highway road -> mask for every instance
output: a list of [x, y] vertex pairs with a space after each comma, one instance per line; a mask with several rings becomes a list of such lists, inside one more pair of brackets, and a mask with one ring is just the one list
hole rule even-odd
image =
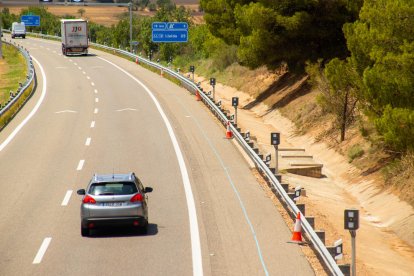
[[[30, 38], [25, 40], [14, 40], [29, 50], [35, 61], [38, 83], [36, 93], [14, 119], [0, 134], [0, 275], [251, 275], [313, 275], [314, 273], [298, 245], [288, 243], [292, 234], [275, 207], [255, 179], [247, 162], [232, 141], [225, 139], [225, 131], [203, 105], [195, 100], [191, 94], [158, 75], [122, 58], [94, 50], [86, 57], [62, 57], [58, 42]], [[148, 235], [139, 235], [129, 229], [96, 230], [91, 237], [81, 237], [79, 210], [81, 199], [76, 190], [85, 187], [94, 173], [124, 173], [134, 171], [146, 185], [155, 188], [149, 196], [149, 215], [150, 225]]]

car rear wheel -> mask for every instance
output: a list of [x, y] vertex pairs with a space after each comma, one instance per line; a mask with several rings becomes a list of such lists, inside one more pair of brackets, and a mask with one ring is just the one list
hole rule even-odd
[[89, 236], [90, 233], [88, 228], [81, 227], [81, 234], [84, 238], [85, 237]]

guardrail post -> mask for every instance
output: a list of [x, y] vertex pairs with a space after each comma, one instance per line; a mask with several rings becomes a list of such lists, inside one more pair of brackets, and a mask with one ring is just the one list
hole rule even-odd
[[306, 207], [305, 209], [305, 204], [301, 203], [297, 204], [296, 205], [303, 215], [305, 215], [305, 211]]
[[311, 216], [306, 216], [306, 219], [312, 228], [313, 230], [315, 227], [315, 217]]

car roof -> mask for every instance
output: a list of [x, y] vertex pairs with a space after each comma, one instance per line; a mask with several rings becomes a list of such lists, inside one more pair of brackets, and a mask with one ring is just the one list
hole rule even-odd
[[103, 182], [109, 182], [128, 181], [134, 181], [136, 177], [134, 173], [128, 173], [126, 174], [95, 174], [92, 179], [92, 182], [96, 183]]

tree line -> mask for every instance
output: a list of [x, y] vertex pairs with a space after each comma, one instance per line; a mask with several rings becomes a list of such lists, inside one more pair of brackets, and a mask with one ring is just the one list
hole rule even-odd
[[209, 31], [229, 45], [235, 45], [237, 49], [237, 58], [240, 63], [253, 68], [263, 65], [273, 69], [283, 62], [287, 62], [291, 70], [301, 70], [309, 63], [308, 72], [314, 74], [313, 79], [322, 92], [319, 102], [325, 111], [335, 114], [343, 142], [347, 127], [355, 121], [355, 113], [357, 109], [363, 111], [391, 150], [402, 152], [414, 149], [414, 1], [410, 0], [232, 0], [201, 0], [201, 5], [205, 12], [205, 18]]

